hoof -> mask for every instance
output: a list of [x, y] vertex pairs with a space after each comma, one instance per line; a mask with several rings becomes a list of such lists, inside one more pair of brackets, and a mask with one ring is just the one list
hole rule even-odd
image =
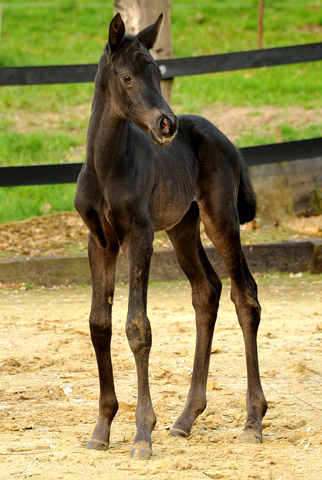
[[91, 439], [88, 444], [86, 448], [95, 450], [104, 451], [108, 450], [109, 446], [109, 444], [105, 442], [93, 439]]
[[170, 430], [170, 435], [175, 437], [179, 436], [185, 438], [187, 438], [190, 434], [190, 432], [187, 432], [183, 430], [179, 429], [175, 427], [171, 427]]
[[242, 435], [242, 441], [246, 443], [248, 443], [257, 444], [262, 443], [262, 436], [260, 433], [249, 430], [245, 430]]
[[131, 458], [134, 459], [149, 460], [151, 456], [152, 452], [152, 450], [150, 446], [147, 442], [139, 442], [134, 445], [133, 446], [131, 450]]

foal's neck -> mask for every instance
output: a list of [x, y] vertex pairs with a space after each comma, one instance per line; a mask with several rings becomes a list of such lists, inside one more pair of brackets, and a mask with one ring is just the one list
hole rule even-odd
[[95, 81], [95, 86], [91, 117], [88, 129], [87, 142], [87, 161], [92, 164], [99, 175], [105, 176], [109, 170], [113, 169], [114, 166], [119, 165], [124, 157], [124, 153], [126, 146], [129, 120], [120, 116], [115, 110], [109, 87], [108, 74], [106, 64], [101, 58], [97, 75]]

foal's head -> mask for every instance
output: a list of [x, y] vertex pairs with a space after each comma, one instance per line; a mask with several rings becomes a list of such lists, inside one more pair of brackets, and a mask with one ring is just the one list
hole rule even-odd
[[152, 137], [153, 141], [159, 145], [165, 145], [171, 142], [177, 132], [178, 120], [162, 96], [160, 86], [161, 72], [148, 50], [152, 48], [156, 40], [162, 21], [162, 15], [160, 15], [156, 22], [143, 30], [136, 36], [125, 34], [125, 29], [122, 17], [118, 13], [111, 22], [109, 32], [109, 40], [105, 49], [109, 74], [108, 88], [111, 96], [114, 113], [129, 119], [143, 131]]

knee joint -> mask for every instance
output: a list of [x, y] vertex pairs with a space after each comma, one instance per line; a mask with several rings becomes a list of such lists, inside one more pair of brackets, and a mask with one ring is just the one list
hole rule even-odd
[[127, 320], [126, 329], [126, 333], [130, 347], [133, 353], [142, 351], [144, 349], [150, 350], [152, 343], [152, 336], [150, 324], [145, 314], [142, 314]]

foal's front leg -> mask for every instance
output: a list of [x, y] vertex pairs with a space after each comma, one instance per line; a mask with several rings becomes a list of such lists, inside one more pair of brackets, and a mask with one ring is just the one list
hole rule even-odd
[[99, 409], [99, 419], [87, 447], [88, 449], [105, 450], [109, 448], [110, 428], [113, 419], [118, 409], [118, 402], [115, 394], [113, 374], [110, 347], [112, 331], [111, 314], [114, 291], [116, 262], [119, 250], [118, 243], [114, 241], [104, 248], [98, 245], [90, 233], [89, 235], [88, 251], [92, 277], [92, 304], [90, 318], [90, 329], [92, 342], [96, 353], [99, 375], [100, 388]]
[[153, 232], [152, 227], [144, 230], [138, 229], [131, 231], [128, 237], [125, 252], [128, 258], [129, 270], [129, 305], [126, 326], [126, 332], [128, 340], [136, 362], [138, 385], [138, 400], [136, 412], [136, 419], [137, 433], [132, 447], [131, 454], [131, 458], [149, 459], [152, 451], [151, 433], [156, 423], [156, 419], [151, 400], [149, 387], [148, 372], [149, 355], [152, 343], [152, 336], [150, 324], [146, 311], [147, 307], [147, 293], [150, 262], [153, 249], [152, 245], [153, 239]]

